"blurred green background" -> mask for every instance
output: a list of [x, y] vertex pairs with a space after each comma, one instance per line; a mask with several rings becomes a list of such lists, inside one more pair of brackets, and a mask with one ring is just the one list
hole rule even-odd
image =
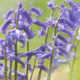
[[[23, 8], [26, 8], [24, 9], [29, 10], [30, 7], [32, 6], [37, 8], [41, 8], [43, 11], [42, 15], [39, 19], [38, 17], [38, 20], [45, 22], [46, 18], [48, 18], [50, 14], [51, 10], [49, 9], [47, 9], [47, 1], [50, 1], [48, 0], [0, 0], [0, 26], [3, 24], [4, 20], [3, 21], [3, 16], [7, 13], [9, 9], [16, 9], [17, 7], [17, 5], [19, 1], [22, 2], [23, 6]], [[54, 71], [52, 75], [52, 79], [50, 80], [68, 80], [69, 78], [70, 69], [68, 64], [63, 65], [65, 64], [61, 65]], [[39, 46], [43, 44], [44, 40], [44, 37], [40, 38], [39, 39], [37, 34], [34, 39], [30, 40], [30, 50], [33, 50]], [[76, 59], [75, 65], [73, 66], [75, 66], [73, 74], [73, 80], [80, 80], [80, 59], [78, 59], [77, 61]], [[52, 39], [52, 31], [50, 28], [49, 33], [48, 41], [49, 43]], [[19, 45], [18, 50], [18, 52], [24, 52], [25, 51], [26, 53], [26, 45], [24, 49], [22, 49], [20, 48], [21, 44], [17, 44]], [[38, 69], [36, 69], [35, 72], [33, 79], [34, 80], [36, 80], [37, 76]], [[46, 78], [47, 74], [44, 72], [43, 71], [42, 80], [46, 80]], [[80, 55], [79, 51], [80, 53], [80, 48], [79, 50], [80, 46], [79, 47], [80, 43], [79, 42], [77, 52], [77, 56], [79, 56]], [[35, 30], [39, 29], [39, 27], [34, 25], [32, 26], [33, 30]], [[55, 0], [55, 4], [57, 4], [61, 2], [62, 1], [64, 0]], [[75, 2], [80, 2], [80, 0], [72, 0]], [[56, 13], [55, 12], [54, 16], [57, 17], [57, 10]], [[0, 37], [3, 37], [4, 39], [4, 35], [0, 34]], [[31, 61], [31, 64], [33, 64], [33, 61]], [[46, 62], [46, 66], [48, 63], [49, 62]], [[21, 67], [19, 66], [18, 66], [19, 68]]]

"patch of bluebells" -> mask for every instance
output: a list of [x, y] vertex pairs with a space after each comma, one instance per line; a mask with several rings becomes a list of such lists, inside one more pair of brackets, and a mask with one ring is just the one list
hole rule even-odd
[[[75, 52], [71, 51], [76, 47], [73, 43], [74, 39], [75, 39], [74, 36], [76, 36], [76, 31], [77, 33], [78, 28], [80, 25], [80, 4], [78, 4], [71, 1], [73, 0], [66, 0], [58, 6], [54, 6], [55, 1], [51, 0], [48, 2], [48, 9], [49, 7], [52, 11], [56, 11], [54, 10], [59, 9], [59, 17], [57, 18], [53, 18], [53, 16], [51, 16], [48, 18], [47, 18], [45, 22], [40, 22], [42, 21], [37, 20], [37, 17], [40, 17], [43, 10], [32, 7], [28, 11], [24, 9], [21, 2], [18, 3], [18, 9], [16, 10], [9, 10], [7, 14], [4, 17], [4, 22], [0, 28], [0, 32], [5, 35], [6, 35], [6, 39], [4, 39], [0, 38], [0, 60], [4, 60], [5, 48], [6, 47], [6, 55], [7, 60], [12, 61], [12, 64], [14, 60], [21, 64], [21, 68], [25, 68], [26, 64], [28, 64], [29, 68], [28, 68], [31, 73], [33, 70], [32, 65], [30, 63], [31, 58], [34, 56], [35, 56], [34, 61], [38, 60], [38, 64], [34, 66], [37, 68], [39, 68], [41, 69], [47, 73], [49, 73], [49, 68], [44, 65], [46, 58], [49, 62], [51, 58], [52, 57], [53, 57], [52, 64], [52, 70], [56, 69], [60, 64], [69, 63], [70, 60], [73, 60], [74, 55], [75, 57]], [[34, 38], [36, 35], [32, 29], [31, 27], [33, 23], [34, 24], [40, 27], [40, 31], [38, 31], [39, 37], [40, 39], [42, 36], [46, 36], [47, 33], [46, 32], [47, 28], [50, 28], [55, 30], [57, 30], [52, 33], [54, 33], [51, 42], [45, 44], [45, 43], [32, 51], [27, 51], [23, 53], [17, 53], [17, 56], [15, 56], [15, 48], [14, 48], [16, 41], [22, 43], [21, 49], [22, 48], [24, 48], [27, 41]], [[22, 72], [17, 71], [17, 80], [28, 80], [27, 77], [28, 76], [24, 73], [20, 73]], [[4, 80], [4, 71], [2, 71], [0, 74], [0, 79], [3, 80]], [[0, 63], [0, 70], [2, 70], [4, 69], [4, 64]], [[77, 37], [78, 40], [80, 40], [80, 30], [79, 28], [79, 33]], [[21, 61], [23, 60], [19, 59], [23, 57], [28, 59], [25, 61]], [[9, 71], [9, 64], [7, 64], [7, 74]], [[32, 14], [36, 14], [36, 17], [34, 18], [31, 17]], [[67, 7], [63, 4], [67, 4], [71, 7]], [[14, 76], [14, 72], [12, 70], [12, 76]], [[7, 76], [9, 80], [9, 75], [7, 75]], [[6, 41], [6, 45], [5, 47], [5, 40]], [[54, 52], [53, 52], [53, 48], [54, 48]], [[62, 35], [65, 34], [66, 36]], [[17, 25], [17, 29], [16, 27]]]

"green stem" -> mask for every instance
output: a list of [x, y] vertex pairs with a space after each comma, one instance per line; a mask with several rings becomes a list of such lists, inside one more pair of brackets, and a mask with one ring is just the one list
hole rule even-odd
[[52, 66], [53, 57], [54, 49], [53, 49], [50, 61], [49, 70], [48, 76], [47, 80], [50, 80], [51, 76]]
[[31, 80], [32, 80], [33, 74], [35, 69], [36, 61], [36, 59], [34, 62], [33, 69], [30, 79]]
[[[28, 67], [29, 67], [27, 63], [26, 68], [26, 72], [27, 78], [28, 80]], [[29, 51], [29, 41], [27, 41], [27, 51]]]
[[[17, 80], [17, 68], [18, 64], [17, 66], [17, 61], [15, 61], [15, 76], [14, 80]], [[15, 47], [15, 56], [17, 56], [17, 42], [16, 40]]]
[[27, 41], [27, 51], [29, 51], [29, 41]]
[[[48, 36], [49, 26], [46, 31], [45, 42], [45, 44], [47, 44], [47, 40]], [[30, 80], [32, 80], [33, 73], [35, 69], [36, 60], [35, 62], [34, 60], [33, 70], [31, 75]], [[42, 79], [41, 78], [42, 69], [40, 69], [38, 75], [38, 80]]]
[[9, 76], [9, 80], [11, 80], [12, 70], [11, 72], [12, 68], [12, 61], [10, 59], [10, 69]]
[[[49, 26], [46, 31], [45, 42], [45, 44], [47, 44], [48, 34], [49, 30]], [[40, 69], [38, 75], [38, 80], [42, 79], [41, 78], [42, 69]], [[50, 17], [53, 17], [54, 10], [53, 9], [50, 15]]]
[[41, 78], [42, 69], [40, 69], [38, 75], [38, 80], [42, 79]]
[[70, 76], [69, 80], [72, 80], [73, 72], [75, 63], [76, 57], [76, 53], [78, 44], [78, 40], [77, 39], [75, 46], [75, 54], [73, 58], [72, 65], [73, 66], [69, 69], [71, 69], [70, 72]]
[[45, 44], [47, 44], [48, 34], [49, 30], [49, 26], [46, 31], [45, 42]]
[[[45, 42], [45, 44], [47, 44], [48, 34], [49, 30], [49, 26], [46, 31]], [[42, 69], [40, 69], [38, 75], [38, 80], [40, 80], [41, 79]], [[53, 9], [50, 15], [50, 17], [53, 17], [54, 10]]]
[[[36, 61], [34, 61], [33, 70], [31, 75], [30, 80], [32, 80], [33, 74], [35, 69]], [[47, 42], [48, 34], [49, 26], [46, 31], [45, 41], [45, 45]], [[38, 75], [38, 80], [40, 80], [41, 77], [42, 69], [40, 69]]]
[[[46, 31], [45, 42], [45, 44], [47, 44], [48, 34], [49, 30], [49, 26]], [[40, 80], [41, 79], [42, 69], [40, 68], [38, 75], [38, 80]]]
[[[18, 65], [16, 60], [15, 63], [15, 71], [14, 80], [17, 80], [17, 67]], [[16, 29], [18, 29], [18, 16], [19, 18], [18, 13], [17, 11], [16, 23]], [[15, 43], [15, 55], [17, 58], [17, 40]], [[19, 10], [18, 9], [18, 11], [19, 11]]]
[[5, 80], [7, 80], [7, 63], [6, 52], [6, 39], [5, 41], [5, 69], [4, 70], [5, 74], [5, 78], [4, 76]]
[[[49, 67], [49, 71], [48, 75], [47, 80], [50, 80], [51, 77], [52, 65], [53, 60], [54, 56], [54, 50], [55, 46], [53, 46], [52, 50], [52, 54], [50, 60]], [[54, 28], [54, 34], [55, 38], [53, 43], [55, 43], [56, 39], [57, 39], [56, 34], [57, 36], [57, 28], [59, 20], [59, 19], [61, 16], [63, 12], [61, 13], [60, 14], [57, 20], [56, 26]]]
[[[50, 60], [49, 67], [49, 71], [48, 75], [47, 80], [50, 80], [51, 76], [52, 69], [52, 65], [54, 52], [55, 45], [52, 50], [52, 54]], [[57, 30], [57, 24], [56, 27], [54, 29], [54, 36], [56, 36]], [[54, 43], [56, 39], [57, 38], [55, 38]]]

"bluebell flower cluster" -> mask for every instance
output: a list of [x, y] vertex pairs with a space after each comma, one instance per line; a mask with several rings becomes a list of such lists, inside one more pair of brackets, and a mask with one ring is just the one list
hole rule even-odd
[[[56, 3], [52, 0], [51, 0], [46, 4], [48, 4], [48, 8], [52, 10], [53, 12], [57, 9], [59, 9], [58, 18], [53, 18], [55, 17], [51, 16], [48, 18], [47, 18], [45, 22], [40, 22], [42, 21], [37, 20], [37, 17], [40, 17], [42, 12], [44, 12], [40, 9], [39, 9], [32, 7], [28, 11], [24, 9], [21, 2], [18, 3], [18, 7], [17, 10], [9, 10], [7, 14], [4, 17], [4, 22], [0, 28], [0, 33], [1, 33], [7, 36], [6, 37], [5, 39], [0, 38], [0, 60], [5, 60], [5, 48], [6, 50], [6, 56], [7, 60], [12, 62], [13, 63], [15, 61], [21, 64], [21, 68], [25, 68], [26, 64], [28, 64], [28, 69], [31, 73], [33, 70], [32, 65], [31, 65], [30, 61], [34, 55], [35, 57], [33, 62], [38, 61], [38, 64], [37, 64], [33, 67], [38, 68], [39, 68], [46, 72], [46, 73], [50, 73], [50, 69], [44, 65], [46, 58], [48, 61], [52, 60], [52, 65], [51, 69], [54, 71], [60, 64], [67, 63], [71, 60], [73, 60], [73, 58], [75, 54], [76, 53], [72, 51], [76, 46], [73, 44], [76, 34], [77, 31], [79, 26], [80, 26], [80, 4], [78, 4], [71, 1], [73, 0], [65, 0], [62, 4], [61, 2], [60, 6], [55, 6], [54, 3]], [[33, 23], [35, 25], [36, 25], [40, 27], [40, 31], [39, 29], [38, 34], [40, 39], [42, 36], [46, 36], [47, 32], [46, 30], [49, 28], [51, 28], [53, 31], [54, 29], [53, 34], [52, 41], [48, 43], [42, 43], [44, 44], [40, 46], [32, 51], [27, 51], [23, 53], [18, 53], [18, 50], [17, 53], [17, 57], [15, 54], [15, 46], [16, 42], [18, 42], [22, 44], [21, 48], [24, 48], [26, 43], [31, 39], [33, 39], [36, 35], [31, 27]], [[21, 72], [17, 71], [17, 80], [28, 80], [28, 78], [26, 74]], [[4, 70], [3, 72], [5, 65], [1, 63], [0, 64], [0, 71], [1, 69], [0, 78], [2, 80], [4, 80]], [[7, 64], [7, 73], [9, 73], [9, 68], [10, 68], [9, 64]], [[79, 30], [79, 35], [77, 37], [78, 40], [80, 40], [80, 28]], [[21, 58], [27, 58], [27, 60], [23, 61], [22, 62]], [[35, 18], [34, 18], [30, 15], [32, 15], [36, 14]], [[68, 4], [69, 6], [70, 7], [66, 7], [65, 4]], [[12, 76], [14, 76], [14, 71], [12, 71]], [[7, 75], [8, 80], [9, 79], [9, 75]], [[5, 47], [5, 43], [6, 41], [6, 45]]]

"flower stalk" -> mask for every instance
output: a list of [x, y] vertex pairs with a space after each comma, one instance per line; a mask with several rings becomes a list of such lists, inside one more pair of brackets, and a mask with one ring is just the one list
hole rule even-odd
[[34, 61], [33, 69], [30, 77], [30, 80], [32, 80], [33, 74], [35, 69], [36, 61]]
[[[15, 76], [14, 80], [17, 80], [17, 67], [18, 65], [16, 60], [15, 63]], [[17, 43], [17, 39], [15, 42], [15, 55], [17, 58], [17, 45], [18, 47]], [[18, 29], [18, 11], [17, 13], [16, 24], [16, 29]]]
[[[46, 31], [45, 40], [45, 44], [47, 44], [48, 34], [49, 30], [49, 26]], [[38, 74], [38, 80], [41, 80], [41, 75], [42, 71], [41, 67]]]
[[75, 46], [75, 55], [73, 57], [72, 66], [71, 64], [70, 72], [70, 76], [69, 80], [72, 80], [73, 72], [75, 63], [76, 57], [77, 48], [78, 44], [79, 41], [77, 39]]
[[12, 70], [12, 60], [10, 60], [10, 69], [9, 76], [9, 80], [11, 80]]
[[[47, 44], [48, 34], [49, 30], [49, 26], [46, 30], [45, 40], [45, 44]], [[38, 80], [42, 79], [41, 78], [42, 69], [40, 69], [39, 72], [38, 76]], [[53, 14], [55, 9], [53, 10], [52, 11], [50, 15], [50, 17], [53, 17]]]
[[[49, 71], [47, 79], [48, 80], [52, 79], [51, 78], [52, 65], [55, 65], [53, 64], [52, 64], [54, 56], [54, 50], [55, 46], [53, 46], [52, 50], [52, 54], [50, 60], [49, 67]], [[57, 28], [59, 20], [59, 19], [61, 16], [63, 12], [59, 15], [55, 28], [54, 26], [54, 37], [55, 35], [54, 44], [57, 38], [56, 34], [57, 36]]]
[[[27, 62], [26, 69], [26, 73], [28, 79], [28, 70], [29, 66]], [[29, 51], [29, 41], [27, 41], [27, 51]]]
[[5, 74], [5, 78], [4, 76], [5, 80], [7, 80], [7, 62], [6, 51], [6, 39], [5, 41], [5, 69], [4, 70]]
[[[47, 44], [48, 33], [49, 31], [49, 26], [46, 30], [45, 40], [45, 44]], [[31, 75], [30, 80], [32, 80], [33, 74], [35, 69], [36, 61], [34, 61], [33, 70]], [[42, 79], [41, 78], [42, 69], [40, 69], [38, 75], [38, 80]], [[53, 12], [53, 10], [51, 15], [52, 17]]]
[[[50, 80], [51, 76], [52, 68], [53, 63], [52, 65], [53, 60], [54, 50], [55, 46], [53, 46], [52, 53], [50, 60], [49, 67], [49, 71], [48, 75], [47, 80]], [[54, 36], [56, 36], [57, 29], [57, 25], [54, 29]], [[57, 38], [55, 38], [54, 43], [56, 39]]]
[[[13, 80], [17, 80], [17, 68], [18, 64], [17, 66], [17, 61], [15, 61], [15, 79]], [[15, 56], [17, 56], [17, 40], [15, 43]]]

